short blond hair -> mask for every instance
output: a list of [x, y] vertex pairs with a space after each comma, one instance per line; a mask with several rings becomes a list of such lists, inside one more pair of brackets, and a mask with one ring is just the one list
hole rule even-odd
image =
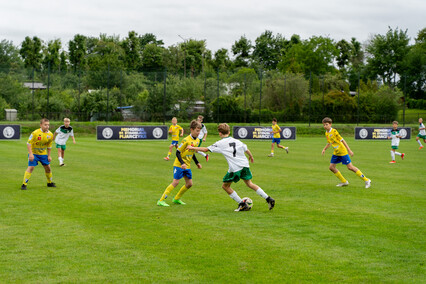
[[40, 124], [43, 124], [45, 122], [49, 122], [49, 119], [45, 118], [43, 118], [40, 120]]
[[70, 119], [68, 118], [64, 118], [64, 123], [66, 121], [70, 122]]
[[221, 134], [226, 135], [230, 133], [230, 126], [226, 123], [221, 123], [223, 124], [219, 124], [217, 128], [218, 132], [223, 133]]
[[392, 125], [393, 124], [397, 124], [398, 126], [398, 121], [393, 121]]

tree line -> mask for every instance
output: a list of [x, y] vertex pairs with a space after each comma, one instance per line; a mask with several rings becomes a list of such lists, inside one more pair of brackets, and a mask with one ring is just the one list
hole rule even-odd
[[[131, 105], [141, 112], [149, 113], [149, 120], [177, 110], [174, 106], [179, 102], [181, 111], [189, 110], [192, 101], [201, 100], [205, 102], [206, 114], [213, 119], [227, 107], [233, 110], [232, 115], [237, 118], [250, 119], [255, 116], [254, 109], [259, 108], [258, 116], [282, 115], [284, 119], [301, 120], [308, 114], [337, 111], [339, 103], [347, 120], [352, 120], [361, 107], [361, 101], [380, 104], [386, 95], [392, 97], [392, 109], [397, 109], [404, 94], [413, 107], [422, 108], [426, 107], [424, 102], [426, 85], [426, 28], [419, 31], [412, 45], [406, 31], [389, 28], [386, 34], [373, 36], [363, 44], [356, 39], [336, 41], [328, 37], [318, 36], [302, 39], [297, 34], [288, 39], [281, 35], [266, 30], [253, 42], [243, 35], [233, 43], [231, 50], [221, 48], [214, 52], [208, 49], [205, 40], [189, 39], [168, 47], [153, 33], [140, 34], [131, 30], [125, 38], [103, 34], [98, 37], [89, 37], [77, 34], [68, 42], [66, 50], [60, 39], [45, 42], [36, 36], [27, 38], [18, 46], [5, 39], [0, 42], [0, 107], [14, 107], [23, 112], [35, 111], [41, 115], [45, 108], [52, 112], [69, 111], [83, 113], [88, 118], [96, 112], [113, 112], [116, 106]], [[48, 95], [45, 91], [38, 92], [33, 100], [23, 99], [25, 91], [21, 86], [21, 81], [36, 80], [48, 83], [51, 88]], [[380, 107], [364, 105], [361, 113], [371, 120], [369, 113], [379, 112]], [[350, 97], [351, 92], [359, 92], [364, 96], [368, 93], [376, 98]], [[88, 89], [97, 89], [96, 93], [89, 93]]]

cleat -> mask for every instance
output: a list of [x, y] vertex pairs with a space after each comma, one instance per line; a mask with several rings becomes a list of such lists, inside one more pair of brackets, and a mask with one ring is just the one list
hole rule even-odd
[[173, 199], [173, 201], [172, 199], [173, 203], [180, 205], [185, 205], [187, 204], [179, 199]]
[[61, 167], [66, 165], [63, 163], [59, 165], [61, 166]]
[[250, 210], [245, 202], [241, 202], [240, 204], [239, 202], [239, 207], [233, 211], [236, 211], [234, 212], [243, 211], [248, 211]]
[[272, 210], [274, 208], [275, 204], [275, 200], [269, 196], [268, 197], [266, 200], [269, 206], [269, 210]]
[[288, 155], [289, 152], [289, 147], [285, 147], [284, 149]]
[[209, 155], [207, 154], [205, 158], [206, 158], [206, 162], [210, 161], [209, 160]]
[[420, 150], [425, 147], [423, 145], [419, 147], [419, 151]]
[[405, 156], [405, 153], [402, 153], [401, 156], [402, 161], [403, 160]]
[[393, 164], [397, 162], [393, 160], [389, 162], [389, 163]]
[[347, 180], [346, 182], [337, 184], [336, 186], [338, 187], [342, 187], [350, 185], [349, 184], [349, 183]]
[[21, 186], [21, 190], [27, 190], [27, 185], [23, 184]]
[[370, 188], [371, 184], [371, 180], [369, 178], [366, 182], [365, 180], [365, 187], [366, 189]]
[[171, 206], [164, 201], [160, 201], [160, 199], [157, 203], [158, 206], [170, 207], [168, 206]]
[[170, 159], [168, 156], [163, 158], [165, 159], [163, 160], [169, 161]]
[[273, 155], [272, 153], [267, 156], [269, 157], [274, 157], [274, 153]]
[[53, 183], [47, 183], [47, 187], [55, 187], [56, 189], [56, 184], [52, 182]]

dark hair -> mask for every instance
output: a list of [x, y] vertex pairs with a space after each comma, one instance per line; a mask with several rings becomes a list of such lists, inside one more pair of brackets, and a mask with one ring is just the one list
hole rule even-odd
[[190, 128], [193, 129], [200, 128], [201, 130], [202, 126], [201, 123], [196, 120], [192, 120], [190, 124]]
[[45, 118], [43, 118], [40, 120], [40, 124], [43, 124], [45, 122], [49, 122], [49, 119]]
[[328, 117], [325, 117], [322, 121], [322, 123], [330, 123], [331, 124], [332, 123], [332, 119]]
[[218, 128], [218, 132], [223, 133], [221, 134], [225, 135], [230, 133], [230, 126], [226, 123], [221, 123], [223, 124], [219, 124], [217, 130]]

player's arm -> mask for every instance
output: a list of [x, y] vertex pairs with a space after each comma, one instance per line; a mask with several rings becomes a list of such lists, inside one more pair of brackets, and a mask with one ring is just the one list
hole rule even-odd
[[193, 158], [193, 159], [198, 168], [201, 169], [202, 167], [195, 155], [194, 153]]
[[350, 156], [353, 156], [354, 154], [351, 149], [350, 149], [348, 144], [347, 143], [343, 138], [341, 141], [346, 148]]
[[204, 152], [208, 152], [210, 150], [206, 147], [195, 147], [191, 145], [190, 144], [187, 148], [188, 150], [192, 150]]
[[32, 161], [34, 160], [34, 156], [32, 151], [32, 147], [31, 144], [27, 143], [27, 147], [29, 155], [29, 160]]
[[249, 157], [248, 158], [250, 162], [254, 163], [254, 158], [252, 154], [248, 148], [245, 152]]
[[331, 143], [327, 143], [325, 147], [324, 147], [322, 151], [322, 155], [324, 155], [325, 151], [331, 146]]
[[182, 128], [180, 129], [181, 133], [180, 136], [182, 137], [184, 133], [184, 129]]
[[48, 160], [49, 162], [52, 161], [51, 154], [51, 148], [49, 147], [47, 148]]
[[176, 150], [176, 156], [178, 160], [181, 164], [181, 168], [184, 169], [188, 168], [187, 167], [187, 166], [184, 162], [182, 158], [181, 153], [179, 150]]

